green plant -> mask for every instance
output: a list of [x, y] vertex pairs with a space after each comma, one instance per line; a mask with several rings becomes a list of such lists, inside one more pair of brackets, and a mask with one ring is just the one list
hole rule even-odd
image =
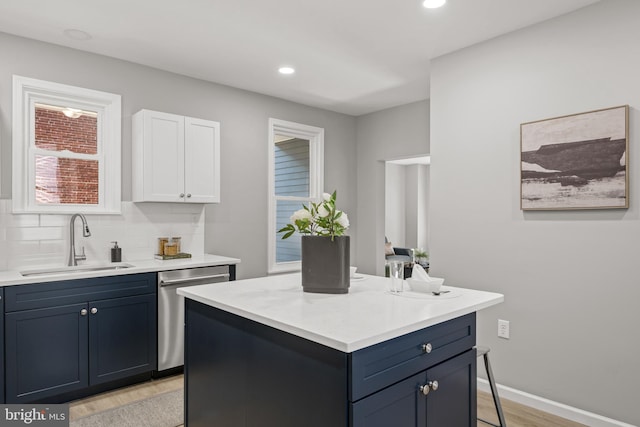
[[428, 253], [422, 249], [414, 249], [414, 257], [417, 258], [424, 258], [428, 259], [429, 257]]
[[286, 234], [282, 235], [282, 239], [286, 239], [292, 235], [296, 231], [304, 235], [310, 235], [332, 237], [332, 241], [335, 236], [342, 236], [349, 226], [349, 222], [347, 214], [340, 210], [336, 209], [335, 205], [337, 192], [335, 190], [333, 194], [323, 193], [323, 201], [316, 203], [310, 203], [310, 206], [303, 205], [302, 209], [294, 212], [289, 221], [291, 222], [277, 232]]

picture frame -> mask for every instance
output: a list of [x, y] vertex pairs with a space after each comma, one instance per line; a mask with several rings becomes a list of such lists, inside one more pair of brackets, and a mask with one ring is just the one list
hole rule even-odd
[[521, 154], [520, 210], [624, 209], [629, 208], [628, 173], [629, 123], [629, 105], [614, 107], [524, 123], [520, 124]]

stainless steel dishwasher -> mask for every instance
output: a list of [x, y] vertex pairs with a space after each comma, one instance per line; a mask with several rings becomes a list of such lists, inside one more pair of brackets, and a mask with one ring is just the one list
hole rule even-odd
[[235, 272], [235, 266], [225, 265], [221, 266], [195, 268], [158, 272], [158, 372], [184, 365], [184, 297], [177, 294], [176, 288], [227, 281], [236, 279], [230, 275]]

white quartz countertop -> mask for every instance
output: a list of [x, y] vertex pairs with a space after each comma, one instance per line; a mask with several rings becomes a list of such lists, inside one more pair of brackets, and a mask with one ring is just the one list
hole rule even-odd
[[301, 290], [301, 275], [297, 273], [214, 284], [178, 288], [178, 293], [188, 298], [344, 352], [351, 352], [503, 302], [503, 294], [446, 286], [441, 289], [451, 291], [437, 296], [406, 291], [398, 295], [387, 292], [390, 279], [376, 276], [360, 275], [361, 280], [352, 280], [348, 294], [328, 294], [306, 293]]
[[[163, 271], [210, 266], [236, 264], [240, 263], [240, 259], [208, 254], [196, 255], [189, 258], [170, 260], [160, 260], [152, 259], [128, 261], [120, 263], [88, 263], [80, 262], [78, 267], [95, 267], [127, 264], [128, 268], [109, 270], [81, 271], [63, 271], [50, 274], [23, 276], [20, 272], [29, 271], [61, 268], [65, 266], [48, 266], [26, 267], [22, 269], [0, 271], [0, 286], [7, 286], [34, 283], [52, 282], [56, 281], [87, 278], [111, 276]], [[73, 266], [68, 268], [72, 270]]]

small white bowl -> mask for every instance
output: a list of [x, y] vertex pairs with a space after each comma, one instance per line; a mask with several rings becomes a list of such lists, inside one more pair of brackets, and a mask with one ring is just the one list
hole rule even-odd
[[406, 279], [408, 283], [411, 290], [417, 292], [430, 293], [439, 291], [444, 281], [444, 278], [431, 277], [429, 281], [423, 281], [411, 278]]
[[355, 266], [350, 266], [350, 278], [356, 277], [355, 276], [355, 274], [357, 270], [357, 267]]

